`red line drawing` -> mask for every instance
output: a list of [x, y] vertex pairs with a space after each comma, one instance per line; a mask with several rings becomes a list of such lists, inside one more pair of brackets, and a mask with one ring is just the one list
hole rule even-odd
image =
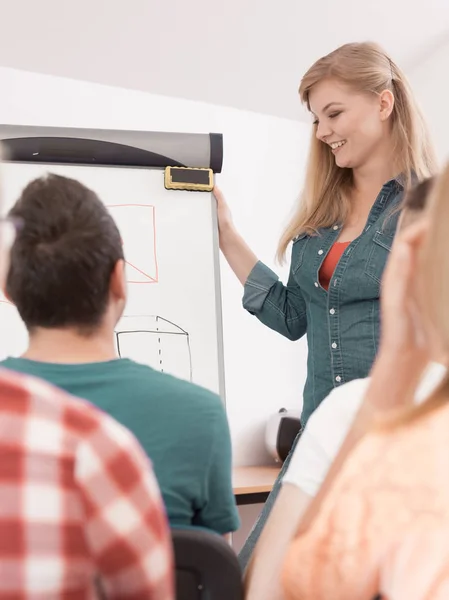
[[149, 279], [151, 281], [134, 281], [128, 280], [128, 283], [144, 284], [149, 283], [158, 283], [157, 279], [153, 278], [128, 261], [125, 260], [125, 263], [133, 269], [135, 270]]
[[[151, 209], [152, 217], [153, 249], [155, 272], [155, 276], [151, 275], [128, 260], [124, 260], [128, 268], [128, 276], [130, 277], [129, 268], [136, 273], [144, 277], [144, 280], [136, 280], [132, 278], [127, 279], [127, 282], [131, 284], [151, 284], [158, 283], [159, 272], [156, 249], [156, 236], [155, 213], [155, 209], [154, 205], [144, 204], [117, 204], [113, 205], [106, 205], [110, 210], [116, 207], [120, 208], [129, 207], [137, 207]], [[3, 297], [5, 299], [0, 299], [0, 303], [8, 304], [13, 306], [13, 303]]]
[[[149, 274], [146, 269], [141, 268], [126, 258], [125, 262], [128, 268], [127, 271], [127, 282], [131, 284], [151, 284], [159, 282], [159, 270], [157, 258], [156, 243], [155, 206], [148, 204], [126, 203], [124, 204], [120, 204], [106, 205], [108, 209], [110, 209], [113, 215], [113, 208], [132, 208], [134, 207], [150, 209], [151, 211], [151, 232], [153, 236], [153, 246], [154, 268], [155, 269], [153, 274]], [[136, 280], [132, 275], [133, 271], [135, 276], [137, 274], [143, 276], [144, 280]], [[116, 224], [121, 228], [120, 227], [119, 223]], [[126, 239], [124, 243], [126, 244]]]

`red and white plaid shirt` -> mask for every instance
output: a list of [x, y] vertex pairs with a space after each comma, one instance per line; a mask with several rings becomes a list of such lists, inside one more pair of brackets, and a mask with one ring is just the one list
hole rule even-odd
[[0, 599], [54, 600], [58, 599], [85, 600], [96, 597], [95, 577], [99, 577], [107, 598], [170, 600], [174, 599], [172, 552], [168, 525], [158, 487], [148, 460], [131, 434], [123, 427], [88, 403], [74, 398], [36, 379], [17, 375], [1, 369], [0, 374]]

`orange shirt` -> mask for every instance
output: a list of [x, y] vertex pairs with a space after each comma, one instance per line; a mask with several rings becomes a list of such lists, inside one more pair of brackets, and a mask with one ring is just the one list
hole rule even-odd
[[348, 246], [352, 242], [336, 242], [331, 248], [328, 253], [323, 262], [320, 271], [320, 283], [324, 289], [328, 290], [329, 284], [335, 269], [343, 253]]
[[378, 593], [389, 600], [447, 600], [449, 596], [449, 440], [449, 403], [420, 420], [408, 425], [390, 430], [373, 432], [363, 439], [348, 458], [314, 521], [307, 532], [293, 541], [287, 553], [283, 576], [285, 597], [289, 600], [371, 600]]

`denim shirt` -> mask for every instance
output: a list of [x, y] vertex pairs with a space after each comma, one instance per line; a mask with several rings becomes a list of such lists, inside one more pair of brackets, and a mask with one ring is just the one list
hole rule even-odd
[[273, 271], [259, 261], [254, 267], [245, 284], [243, 306], [263, 323], [291, 340], [296, 340], [307, 334], [308, 350], [307, 377], [304, 389], [302, 420], [304, 426], [312, 413], [333, 388], [357, 378], [364, 378], [368, 375], [378, 349], [380, 326], [380, 309], [379, 305], [380, 283], [396, 230], [399, 212], [396, 208], [402, 197], [404, 189], [399, 178], [387, 182], [382, 188], [371, 210], [363, 232], [348, 245], [337, 264], [327, 291], [320, 285], [319, 272], [322, 264], [333, 244], [337, 241], [341, 228], [340, 224], [319, 230], [318, 235], [301, 234], [293, 240], [292, 257], [288, 282], [284, 285]]

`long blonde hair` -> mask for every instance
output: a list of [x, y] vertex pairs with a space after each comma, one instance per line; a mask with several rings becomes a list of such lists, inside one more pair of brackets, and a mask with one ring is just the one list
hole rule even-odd
[[[314, 85], [326, 78], [334, 78], [349, 86], [356, 92], [361, 92], [378, 94], [387, 89], [393, 93], [395, 100], [393, 111], [391, 116], [392, 136], [397, 162], [395, 166], [398, 173], [404, 174], [406, 187], [410, 185], [410, 179], [412, 172], [420, 180], [432, 175], [437, 167], [429, 135], [424, 120], [405, 76], [399, 68], [377, 44], [365, 42], [346, 44], [318, 60], [306, 73], [300, 83], [299, 92], [301, 100], [309, 108], [309, 94]], [[300, 233], [315, 234], [319, 228], [328, 227], [338, 222], [343, 223], [348, 215], [350, 206], [349, 193], [352, 186], [352, 170], [337, 167], [330, 148], [316, 138], [316, 127], [314, 126], [306, 175], [298, 209], [287, 226], [280, 240], [277, 253], [278, 261], [283, 262], [288, 245]]]
[[[437, 177], [431, 190], [425, 211], [429, 221], [429, 227], [419, 253], [416, 276], [420, 280], [421, 288], [426, 290], [426, 300], [422, 307], [424, 321], [430, 323], [433, 329], [439, 332], [439, 336], [445, 352], [449, 353], [449, 318], [448, 314], [449, 298], [449, 250], [448, 246], [449, 234], [449, 162], [441, 175]], [[387, 423], [388, 426], [405, 425], [427, 415], [449, 401], [449, 371], [437, 389], [423, 403], [405, 411]]]

